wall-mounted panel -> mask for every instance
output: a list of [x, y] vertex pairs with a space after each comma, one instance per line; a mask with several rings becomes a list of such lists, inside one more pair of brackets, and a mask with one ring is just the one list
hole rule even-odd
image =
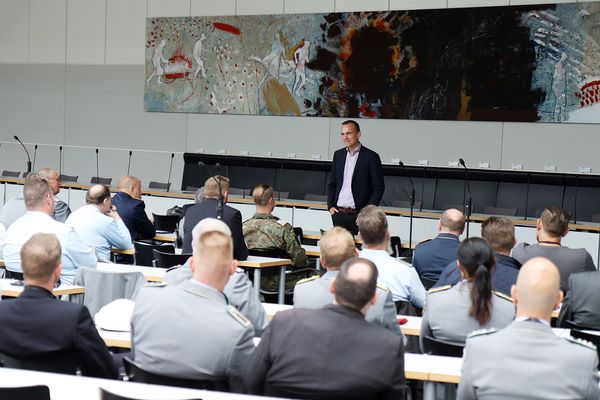
[[186, 16], [190, 16], [190, 0], [148, 0], [148, 17], [163, 17]]
[[64, 64], [66, 48], [65, 44], [66, 32], [66, 0], [29, 0], [30, 7], [29, 26], [29, 63], [43, 63]]
[[284, 0], [241, 0], [243, 1], [237, 1], [236, 15], [258, 15], [275, 14], [279, 14], [283, 13], [283, 4]]
[[335, 5], [335, 11], [338, 12], [365, 11], [381, 11], [388, 10], [389, 4], [389, 0], [336, 0]]
[[106, 43], [106, 64], [144, 64], [144, 36], [145, 18], [147, 14], [147, 0], [107, 0]]
[[451, 8], [477, 7], [492, 6], [508, 6], [510, 0], [448, 0], [448, 7]]
[[198, 16], [200, 15], [205, 16], [233, 15], [237, 14], [236, 13], [236, 0], [221, 0], [217, 2], [213, 0], [191, 0], [191, 16]]
[[64, 101], [65, 69], [64, 65], [1, 65], [0, 70], [0, 141], [12, 141], [12, 135], [19, 135], [24, 142], [41, 143], [59, 143], [63, 140], [64, 124]]
[[0, 63], [28, 63], [28, 2], [23, 0], [0, 0], [0, 39]]
[[305, 0], [301, 1], [293, 0], [284, 0], [284, 13], [288, 14], [301, 13], [327, 13], [335, 11], [335, 0]]
[[105, 64], [105, 44], [106, 0], [78, 0], [67, 2], [67, 64]]
[[217, 153], [221, 150], [226, 150], [227, 154], [240, 155], [242, 151], [248, 151], [248, 155], [265, 156], [266, 151], [272, 153], [266, 157], [285, 157], [294, 152], [297, 158], [311, 159], [313, 155], [319, 154], [323, 160], [327, 158], [329, 123], [328, 119], [322, 118], [264, 117], [233, 115], [190, 114], [188, 130], [187, 151], [196, 152], [202, 148], [207, 153]]
[[446, 8], [447, 4], [447, 0], [390, 0], [390, 10], [412, 10], [429, 9], [433, 9]]

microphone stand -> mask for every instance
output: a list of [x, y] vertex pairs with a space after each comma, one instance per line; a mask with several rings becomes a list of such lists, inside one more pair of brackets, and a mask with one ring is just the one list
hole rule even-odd
[[19, 142], [25, 151], [27, 156], [28, 161], [27, 162], [27, 176], [32, 170], [32, 164], [30, 156], [27, 149], [23, 143], [18, 137], [19, 136], [13, 135], [14, 139]]
[[[218, 196], [216, 210], [216, 217], [218, 220], [222, 220], [223, 216], [224, 200], [222, 192], [222, 188], [220, 180], [216, 178], [215, 173], [214, 175], [208, 165], [201, 161], [198, 164], [198, 165], [206, 168], [207, 171], [213, 180], [217, 183], [218, 191]], [[220, 163], [216, 163], [215, 165], [218, 174], [220, 171]]]
[[170, 183], [172, 168], [174, 156], [174, 153], [172, 153], [171, 156], [169, 172], [168, 176], [167, 187], [167, 192], [169, 192], [170, 188]]
[[400, 160], [400, 165], [402, 168], [405, 175], [409, 180], [411, 187], [409, 196], [410, 206], [409, 229], [409, 253], [412, 258], [413, 252], [412, 245], [413, 223], [414, 210], [415, 198], [415, 191], [414, 184], [410, 175], [406, 173], [405, 164]]
[[467, 195], [465, 205], [466, 227], [466, 238], [469, 238], [469, 231], [470, 219], [472, 208], [472, 201], [470, 189], [469, 175], [468, 170], [464, 161], [461, 157], [459, 160], [459, 164], [464, 167], [465, 173], [465, 184]]

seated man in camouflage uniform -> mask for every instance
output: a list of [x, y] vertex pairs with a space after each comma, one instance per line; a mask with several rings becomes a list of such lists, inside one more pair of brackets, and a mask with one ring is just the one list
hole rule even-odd
[[[259, 184], [253, 190], [253, 197], [256, 208], [256, 212], [254, 216], [243, 223], [243, 233], [246, 244], [249, 250], [272, 250], [277, 249], [285, 251], [291, 259], [295, 268], [304, 268], [308, 266], [308, 261], [305, 252], [296, 239], [293, 228], [290, 224], [279, 220], [272, 212], [275, 206], [275, 201], [273, 195], [273, 190], [270, 186], [263, 184]], [[279, 274], [271, 276], [266, 276], [261, 279], [261, 288], [270, 291], [277, 291]], [[295, 287], [296, 281], [306, 276], [299, 276], [286, 280], [286, 290]]]

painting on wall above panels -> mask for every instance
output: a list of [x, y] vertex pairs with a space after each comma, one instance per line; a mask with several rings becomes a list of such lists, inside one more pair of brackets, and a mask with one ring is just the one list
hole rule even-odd
[[570, 122], [600, 122], [600, 1], [549, 5], [406, 11], [221, 17], [147, 18], [145, 111], [243, 114], [445, 120]]

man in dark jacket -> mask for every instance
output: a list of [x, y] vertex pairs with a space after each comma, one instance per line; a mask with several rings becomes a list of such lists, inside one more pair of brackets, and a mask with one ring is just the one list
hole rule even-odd
[[141, 198], [141, 182], [137, 177], [131, 176], [122, 176], [118, 183], [118, 192], [112, 197], [112, 203], [116, 208], [118, 213], [130, 232], [132, 241], [138, 240], [149, 239], [153, 238], [156, 233], [155, 227], [148, 217], [145, 211], [145, 205]]

